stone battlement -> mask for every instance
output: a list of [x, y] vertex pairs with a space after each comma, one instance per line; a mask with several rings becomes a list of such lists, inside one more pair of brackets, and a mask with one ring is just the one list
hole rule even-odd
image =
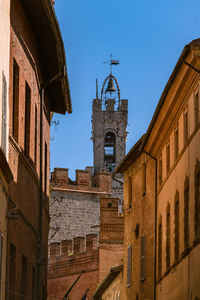
[[98, 269], [99, 260], [99, 256], [98, 235], [96, 234], [90, 234], [83, 237], [76, 237], [72, 240], [64, 240], [59, 243], [55, 242], [49, 245], [48, 275], [49, 278], [53, 278], [63, 276], [67, 276], [79, 273], [83, 271], [87, 272]]
[[51, 174], [51, 178], [50, 182], [51, 182], [52, 189], [58, 189], [56, 188], [62, 189], [62, 188], [74, 191], [82, 190], [80, 191], [99, 192], [104, 192], [109, 193], [111, 190], [111, 175], [110, 173], [102, 172], [93, 175], [93, 168], [91, 167], [86, 167], [85, 170], [76, 170], [76, 180], [74, 181], [71, 180], [68, 175], [68, 169], [66, 168], [54, 168], [54, 170]]

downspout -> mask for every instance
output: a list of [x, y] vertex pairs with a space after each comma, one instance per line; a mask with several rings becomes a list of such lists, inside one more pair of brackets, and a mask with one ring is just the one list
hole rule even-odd
[[156, 300], [156, 280], [157, 262], [157, 158], [154, 157], [154, 156], [147, 152], [143, 149], [142, 151], [147, 155], [154, 160], [156, 164], [155, 175], [155, 227], [154, 229], [155, 233], [154, 254], [154, 300]]
[[44, 88], [45, 87], [41, 86], [40, 93], [40, 100], [41, 98], [40, 105], [40, 187], [39, 206], [39, 228], [38, 247], [38, 292], [37, 290], [38, 300], [42, 299], [41, 298], [41, 285], [42, 281], [41, 270], [42, 250], [42, 212], [43, 192], [43, 115], [44, 95]]

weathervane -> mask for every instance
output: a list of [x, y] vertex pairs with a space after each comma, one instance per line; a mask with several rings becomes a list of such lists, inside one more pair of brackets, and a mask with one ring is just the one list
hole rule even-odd
[[112, 53], [110, 56], [110, 60], [108, 62], [104, 62], [105, 64], [109, 64], [110, 66], [110, 73], [112, 76], [112, 65], [116, 65], [120, 64], [120, 61], [118, 60], [113, 60], [112, 57]]

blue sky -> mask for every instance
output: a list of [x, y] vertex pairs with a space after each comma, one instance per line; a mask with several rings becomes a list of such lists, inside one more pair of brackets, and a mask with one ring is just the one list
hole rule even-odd
[[96, 94], [96, 79], [97, 77], [100, 91], [104, 80], [109, 73], [109, 66], [102, 63], [108, 60], [112, 52], [114, 59], [119, 59], [121, 65], [114, 67], [113, 73], [119, 82], [122, 99], [129, 99], [127, 151], [131, 148], [141, 135], [146, 131], [162, 92], [184, 46], [192, 40], [200, 37], [200, 0], [169, 0], [165, 1], [133, 0], [98, 0], [56, 0], [55, 9], [60, 26], [65, 46], [73, 112], [64, 116], [55, 114], [53, 120], [60, 122], [58, 126], [51, 125], [51, 171], [55, 167], [69, 168], [69, 174], [73, 180], [75, 169], [83, 169], [89, 165], [93, 165], [93, 147], [91, 139], [91, 122], [92, 102]]

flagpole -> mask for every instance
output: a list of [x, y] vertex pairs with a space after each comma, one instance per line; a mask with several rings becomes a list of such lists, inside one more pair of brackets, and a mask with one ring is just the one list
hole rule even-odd
[[66, 293], [63, 299], [61, 300], [66, 300], [67, 298], [67, 297], [71, 291], [74, 286], [80, 278], [85, 271], [84, 269], [79, 275], [71, 286]]

